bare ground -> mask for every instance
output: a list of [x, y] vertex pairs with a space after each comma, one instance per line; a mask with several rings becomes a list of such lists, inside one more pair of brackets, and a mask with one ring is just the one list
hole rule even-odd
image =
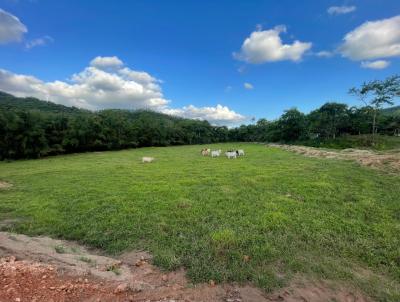
[[122, 254], [118, 259], [102, 256], [89, 251], [83, 247], [71, 242], [56, 240], [46, 237], [31, 237], [4, 232], [0, 232], [0, 302], [37, 301], [55, 302], [62, 301], [158, 301], [193, 302], [198, 301], [221, 302], [253, 302], [284, 301], [288, 302], [299, 301], [319, 302], [326, 301], [356, 302], [372, 301], [357, 291], [324, 282], [295, 281], [289, 286], [271, 294], [267, 294], [251, 285], [221, 284], [216, 284], [211, 280], [208, 284], [192, 285], [186, 280], [184, 269], [172, 272], [162, 272], [151, 264], [151, 256], [145, 252], [133, 252]]
[[357, 162], [362, 165], [388, 172], [396, 173], [400, 172], [400, 150], [396, 150], [381, 152], [377, 152], [370, 150], [351, 149], [335, 150], [328, 150], [304, 146], [277, 144], [267, 144], [268, 147], [275, 147], [312, 157], [319, 157], [331, 159], [335, 159], [352, 160]]

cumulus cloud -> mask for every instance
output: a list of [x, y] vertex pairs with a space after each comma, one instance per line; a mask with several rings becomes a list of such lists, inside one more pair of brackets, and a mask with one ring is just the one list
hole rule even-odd
[[114, 68], [122, 67], [123, 63], [117, 56], [105, 57], [97, 56], [97, 57], [93, 59], [90, 63], [91, 66], [101, 69]]
[[35, 96], [43, 83], [43, 82], [32, 76], [15, 74], [5, 70], [0, 69], [0, 90], [2, 90], [18, 96], [31, 96], [29, 95]]
[[216, 124], [229, 124], [244, 120], [243, 116], [231, 110], [227, 107], [219, 105], [215, 107], [195, 107], [191, 105], [186, 107], [176, 109], [168, 107], [170, 102], [163, 95], [159, 80], [144, 71], [137, 71], [126, 67], [118, 57], [97, 57], [91, 61], [89, 66], [82, 71], [71, 76], [71, 80], [46, 82], [30, 75], [16, 74], [6, 70], [0, 69], [0, 90], [22, 97], [31, 96], [55, 102], [61, 104], [94, 110], [109, 108], [134, 109], [149, 109], [189, 118], [204, 119]]
[[312, 47], [312, 43], [308, 42], [301, 42], [296, 40], [291, 44], [283, 44], [280, 34], [286, 32], [286, 27], [282, 25], [271, 29], [262, 31], [260, 28], [252, 33], [243, 43], [240, 52], [233, 54], [236, 59], [250, 63], [256, 64], [286, 60], [297, 61], [301, 60], [304, 53]]
[[84, 70], [72, 76], [70, 81], [61, 81], [45, 82], [31, 76], [15, 74], [4, 70], [0, 70], [0, 89], [9, 92], [18, 96], [34, 96], [43, 99], [48, 99], [61, 104], [91, 109], [116, 108], [136, 109], [141, 108], [157, 109], [168, 104], [169, 101], [164, 98], [160, 87], [156, 79], [145, 72], [135, 71], [123, 66], [114, 70], [108, 71], [96, 67], [98, 66], [102, 67], [117, 66], [116, 62], [123, 62], [116, 58], [98, 57], [91, 62], [91, 66], [86, 67]]
[[244, 82], [244, 88], [248, 90], [250, 90], [254, 89], [254, 86], [251, 84], [246, 82], [245, 84]]
[[316, 55], [317, 56], [323, 58], [329, 58], [333, 56], [334, 54], [333, 52], [329, 51], [319, 51], [321, 52], [317, 52]]
[[26, 49], [30, 49], [39, 46], [44, 46], [54, 41], [55, 40], [51, 37], [46, 35], [46, 36], [41, 37], [36, 39], [31, 40], [25, 43], [25, 45]]
[[237, 124], [246, 120], [246, 117], [232, 110], [225, 106], [219, 104], [215, 107], [196, 107], [192, 105], [186, 106], [182, 108], [178, 109], [164, 109], [163, 112], [167, 114], [193, 119], [206, 120], [215, 125], [226, 125]]
[[330, 15], [336, 15], [347, 14], [352, 12], [356, 10], [356, 6], [332, 6], [328, 8], [327, 11]]
[[374, 69], [383, 69], [389, 66], [390, 64], [390, 62], [385, 60], [377, 60], [375, 61], [365, 61], [361, 62], [361, 67], [365, 68]]
[[343, 44], [339, 48], [339, 50], [343, 56], [352, 60], [369, 60], [386, 58], [400, 56], [400, 15], [390, 18], [376, 21], [366, 22], [345, 35]]
[[28, 31], [25, 25], [15, 16], [1, 9], [0, 10], [0, 44], [4, 44], [13, 42], [17, 42], [21, 41], [24, 34]]

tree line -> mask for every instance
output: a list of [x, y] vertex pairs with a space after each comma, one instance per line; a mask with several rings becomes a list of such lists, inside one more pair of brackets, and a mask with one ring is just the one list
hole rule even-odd
[[274, 121], [268, 121], [264, 119], [259, 119], [255, 125], [243, 125], [235, 129], [231, 129], [231, 139], [238, 141], [255, 141], [284, 142], [289, 143], [294, 142], [318, 146], [329, 140], [335, 140], [338, 136], [353, 135], [371, 134], [370, 141], [366, 142], [372, 145], [375, 144], [377, 134], [400, 136], [400, 107], [393, 107], [385, 109], [382, 107], [393, 105], [400, 95], [400, 76], [395, 75], [382, 80], [375, 80], [364, 83], [359, 87], [354, 87], [349, 90], [349, 94], [358, 98], [363, 103], [361, 107], [354, 106], [350, 107], [345, 104], [337, 102], [327, 102], [319, 108], [310, 112], [309, 114], [305, 114], [294, 108], [285, 111], [283, 115], [278, 119]]
[[163, 146], [193, 144], [201, 144], [228, 141], [228, 128], [211, 126], [209, 122], [178, 118], [150, 111], [104, 110], [97, 112], [89, 112], [81, 111], [73, 113], [40, 111], [36, 110], [25, 110], [17, 108], [5, 109], [0, 105], [0, 159], [36, 158], [51, 155], [77, 152], [113, 150], [151, 146]]
[[363, 107], [350, 107], [346, 104], [335, 102], [328, 102], [312, 112], [305, 114], [294, 108], [285, 111], [281, 117], [272, 121], [261, 119], [251, 124], [229, 129], [223, 126], [214, 126], [206, 121], [186, 119], [144, 110], [135, 111], [111, 109], [94, 112], [38, 100], [34, 98], [18, 98], [0, 91], [0, 159], [36, 158], [51, 155], [77, 152], [111, 150], [152, 146], [163, 146], [241, 141], [248, 142], [299, 142], [315, 144], [328, 140], [334, 140], [345, 135], [375, 134], [399, 135], [400, 127], [400, 107], [381, 108], [385, 105], [393, 105], [400, 92], [400, 76], [394, 76], [381, 81], [372, 81], [364, 84], [359, 88], [351, 88], [350, 93], [358, 97], [363, 103]]
[[[285, 142], [285, 143], [313, 141], [315, 142], [333, 139], [346, 135], [354, 135], [371, 134], [374, 113], [368, 108], [364, 107], [358, 108], [335, 102], [328, 102], [308, 114], [305, 114], [294, 108], [285, 111], [283, 115], [278, 119], [274, 121], [268, 121], [265, 119], [258, 120], [255, 124], [245, 125], [230, 130], [230, 138], [235, 141]], [[384, 135], [398, 135], [400, 128], [400, 109], [391, 113], [381, 110], [377, 113], [376, 123], [380, 126], [375, 129], [377, 133]]]

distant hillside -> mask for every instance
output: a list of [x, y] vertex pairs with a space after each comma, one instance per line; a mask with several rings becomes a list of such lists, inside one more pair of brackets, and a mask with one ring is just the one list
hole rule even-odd
[[70, 107], [48, 101], [41, 100], [33, 97], [26, 97], [24, 98], [16, 97], [10, 94], [0, 91], [0, 111], [10, 111], [41, 112], [42, 114], [53, 113], [58, 115], [63, 114], [68, 114], [70, 119], [74, 117], [81, 118], [83, 113], [86, 118], [100, 116], [109, 116], [107, 117], [128, 121], [135, 121], [139, 122], [145, 120], [151, 127], [151, 122], [162, 123], [174, 123], [176, 122], [210, 126], [207, 121], [193, 120], [144, 109], [131, 110], [125, 109], [105, 109], [97, 111], [92, 111], [75, 107]]
[[31, 97], [22, 98], [13, 96], [13, 95], [5, 93], [0, 91], [0, 107], [3, 108], [8, 109], [33, 110], [37, 110], [46, 112], [71, 114], [72, 113], [87, 112], [87, 110], [81, 109], [74, 107], [69, 107], [51, 102], [41, 100]]
[[51, 155], [79, 152], [113, 150], [128, 148], [193, 144], [202, 144], [214, 142], [226, 142], [229, 138], [229, 129], [225, 127], [216, 127], [211, 125], [206, 121], [186, 119], [147, 110], [133, 110], [112, 109], [93, 111], [64, 106], [32, 98], [20, 98], [0, 92], [0, 159], [36, 158]]
[[[204, 120], [189, 119], [146, 110], [132, 110], [112, 109], [93, 111], [64, 106], [30, 97], [24, 98], [15, 97], [9, 94], [0, 92], [0, 160], [5, 159], [34, 158], [52, 155], [79, 152], [113, 150], [128, 148], [193, 144], [207, 144], [219, 142], [235, 142], [242, 141], [261, 142], [308, 143], [320, 147], [326, 146], [339, 148], [364, 147], [379, 149], [397, 148], [399, 140], [398, 134], [400, 129], [400, 106], [383, 110], [383, 114], [379, 118], [379, 134], [393, 136], [389, 139], [373, 142], [368, 135], [371, 131], [371, 111], [361, 109], [349, 109], [346, 104], [327, 103], [309, 114], [304, 114], [296, 109], [287, 110], [279, 119], [272, 121], [260, 120], [256, 123], [233, 128], [214, 126]], [[332, 107], [340, 109], [342, 118], [336, 120], [336, 125], [332, 126], [332, 111], [325, 109]], [[310, 135], [318, 132], [317, 138]]]
[[386, 115], [400, 115], [400, 106], [395, 106], [393, 107], [387, 108], [382, 110], [381, 112]]

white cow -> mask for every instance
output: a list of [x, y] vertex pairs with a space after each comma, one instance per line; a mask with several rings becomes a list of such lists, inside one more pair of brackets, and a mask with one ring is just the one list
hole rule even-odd
[[219, 157], [222, 151], [220, 150], [215, 150], [211, 151], [211, 157]]
[[150, 163], [154, 161], [156, 159], [153, 157], [142, 157], [142, 163]]
[[241, 149], [237, 150], [238, 157], [239, 156], [244, 156], [245, 154], [244, 150], [242, 149]]
[[237, 155], [235, 151], [227, 151], [229, 152], [225, 152], [225, 154], [229, 160], [230, 159], [232, 158], [236, 159]]

